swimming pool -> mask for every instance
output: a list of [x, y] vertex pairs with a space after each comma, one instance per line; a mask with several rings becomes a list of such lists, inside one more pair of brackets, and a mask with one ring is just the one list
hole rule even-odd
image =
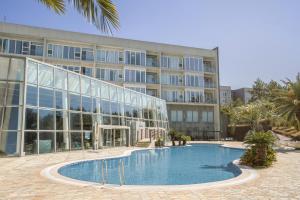
[[[183, 185], [205, 183], [219, 181], [229, 179], [237, 176], [241, 174], [241, 170], [231, 162], [242, 155], [243, 150], [223, 147], [215, 144], [194, 144], [183, 147], [174, 147], [158, 149], [133, 151], [130, 156], [124, 157], [106, 159], [106, 161], [100, 160], [82, 161], [66, 165], [58, 169], [58, 173], [64, 176], [74, 179], [84, 181], [100, 183], [104, 180], [109, 184], [120, 184], [120, 172], [122, 175], [122, 167], [120, 167], [120, 160], [124, 162], [124, 181], [125, 185]], [[107, 174], [106, 171], [106, 164], [107, 166]]]

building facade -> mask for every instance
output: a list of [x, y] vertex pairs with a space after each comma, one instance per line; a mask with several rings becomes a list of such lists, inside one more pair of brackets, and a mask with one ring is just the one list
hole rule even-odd
[[232, 96], [233, 100], [238, 100], [238, 99], [242, 101], [245, 105], [246, 104], [251, 100], [252, 96], [252, 88], [239, 88], [241, 89], [232, 90]]
[[147, 95], [74, 72], [42, 62], [28, 58], [11, 56], [0, 56], [0, 65], [1, 71], [0, 80], [0, 151], [5, 155], [19, 155], [38, 154], [71, 150], [90, 149], [97, 149], [101, 147], [127, 146], [132, 145], [139, 141], [157, 137], [165, 137], [168, 129], [168, 120], [165, 100]]
[[213, 139], [217, 138], [217, 133], [220, 129], [219, 114], [219, 84], [218, 49], [204, 49], [165, 44], [108, 37], [50, 29], [25, 26], [12, 24], [0, 23], [0, 50], [1, 54], [15, 55], [15, 54], [27, 56], [72, 71], [102, 80], [110, 82], [133, 90], [166, 100], [169, 119], [170, 127], [190, 135], [195, 139], [211, 138]]
[[227, 105], [231, 103], [232, 101], [231, 87], [229, 86], [220, 86], [220, 105]]

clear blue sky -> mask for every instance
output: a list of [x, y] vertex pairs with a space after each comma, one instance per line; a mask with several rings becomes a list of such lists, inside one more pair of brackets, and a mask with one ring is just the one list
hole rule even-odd
[[[259, 77], [265, 81], [273, 79], [278, 81], [287, 77], [293, 79], [300, 70], [300, 0], [295, 0], [183, 0], [113, 0], [119, 10], [121, 22], [121, 30], [113, 34], [118, 37], [150, 41], [206, 48], [213, 48], [218, 45], [220, 49], [220, 70], [221, 84], [230, 85], [234, 88], [251, 86], [254, 80]], [[5, 15], [7, 22], [53, 28], [97, 34], [102, 34], [69, 6], [67, 15], [59, 16], [34, 0], [1, 0], [0, 11], [0, 18], [2, 22]]]

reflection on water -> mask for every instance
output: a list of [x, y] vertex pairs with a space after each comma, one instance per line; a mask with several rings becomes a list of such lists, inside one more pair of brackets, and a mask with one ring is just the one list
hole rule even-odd
[[[85, 161], [65, 166], [59, 169], [59, 173], [65, 176], [76, 179], [101, 183], [104, 177], [109, 184], [119, 184], [119, 176], [118, 167], [121, 159], [124, 163], [125, 178], [126, 184], [133, 185], [172, 185], [189, 184], [202, 183], [222, 180], [238, 176], [241, 172], [239, 168], [232, 164], [232, 161], [240, 157], [243, 151], [238, 149], [232, 149], [220, 147], [219, 145], [212, 145], [202, 144], [200, 145], [194, 145], [187, 147], [177, 147], [149, 150], [136, 151], [127, 157], [108, 159], [105, 161], [101, 160]], [[106, 164], [107, 166], [107, 176], [105, 172], [102, 178], [103, 171], [106, 172]]]

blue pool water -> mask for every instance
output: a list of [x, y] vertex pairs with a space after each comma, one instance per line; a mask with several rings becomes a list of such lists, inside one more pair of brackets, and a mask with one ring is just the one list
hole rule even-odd
[[[238, 176], [241, 172], [239, 168], [232, 164], [232, 161], [239, 158], [244, 151], [240, 149], [225, 148], [219, 145], [207, 144], [192, 144], [194, 145], [183, 147], [174, 147], [161, 149], [134, 151], [130, 156], [118, 158], [107, 159], [107, 183], [112, 184], [120, 184], [118, 165], [120, 159], [124, 161], [125, 183], [127, 185], [174, 185], [191, 184], [204, 183], [223, 180]], [[102, 181], [102, 160], [93, 160], [91, 161], [84, 161], [71, 164], [61, 167], [58, 171], [60, 174], [71, 178], [85, 181], [101, 183]]]

